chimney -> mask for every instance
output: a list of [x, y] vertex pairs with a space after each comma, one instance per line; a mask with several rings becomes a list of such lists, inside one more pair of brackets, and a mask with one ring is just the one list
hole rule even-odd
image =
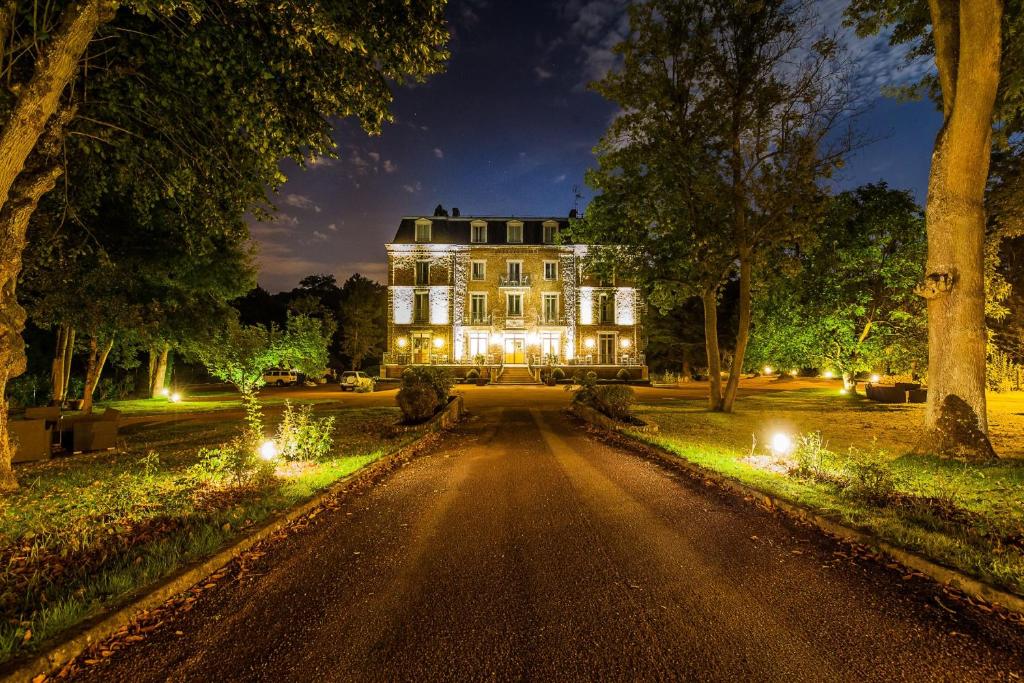
[[570, 210], [568, 217], [571, 219], [575, 219], [578, 217], [578, 213], [577, 209], [574, 208]]
[[455, 207], [453, 207], [451, 211], [452, 217], [460, 217], [460, 212], [459, 208]]

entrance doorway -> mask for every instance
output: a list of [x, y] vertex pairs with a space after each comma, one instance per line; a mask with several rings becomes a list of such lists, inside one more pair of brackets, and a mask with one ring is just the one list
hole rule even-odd
[[610, 365], [615, 363], [615, 357], [616, 337], [615, 333], [599, 333], [599, 364], [606, 365]]
[[426, 333], [414, 333], [411, 335], [412, 343], [412, 362], [415, 364], [426, 364], [430, 362], [431, 344], [432, 339], [430, 332]]
[[506, 333], [504, 340], [504, 363], [508, 365], [518, 365], [525, 364], [526, 360], [525, 355], [525, 334], [515, 334], [511, 335]]

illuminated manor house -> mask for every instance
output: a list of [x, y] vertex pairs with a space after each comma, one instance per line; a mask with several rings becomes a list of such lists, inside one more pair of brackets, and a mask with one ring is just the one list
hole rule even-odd
[[602, 281], [584, 269], [586, 246], [558, 244], [558, 233], [568, 227], [568, 218], [462, 217], [455, 209], [452, 216], [403, 217], [392, 243], [386, 245], [389, 271], [388, 349], [382, 370], [383, 375], [396, 378], [407, 365], [429, 364], [450, 366], [456, 376], [462, 376], [473, 366], [496, 381], [537, 381], [545, 368], [562, 367], [568, 378], [578, 371], [593, 371], [600, 377], [615, 377], [623, 367], [636, 379], [648, 377], [643, 354], [642, 304], [637, 291], [628, 282]]

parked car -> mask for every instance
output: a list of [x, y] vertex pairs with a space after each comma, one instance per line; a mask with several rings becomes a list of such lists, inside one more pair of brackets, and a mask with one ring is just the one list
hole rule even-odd
[[293, 370], [275, 368], [266, 370], [263, 375], [264, 382], [269, 385], [280, 386], [293, 386], [298, 384], [299, 379], [297, 373]]
[[373, 381], [371, 377], [365, 373], [360, 371], [347, 371], [342, 373], [340, 380], [340, 387], [342, 391], [355, 391], [361, 388], [368, 389], [372, 389], [373, 385]]

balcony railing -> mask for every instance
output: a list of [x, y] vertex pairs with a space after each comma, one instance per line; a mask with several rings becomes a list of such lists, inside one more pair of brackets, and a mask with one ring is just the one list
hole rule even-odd
[[542, 308], [538, 314], [537, 321], [539, 325], [556, 326], [567, 326], [567, 320], [566, 316], [556, 314], [548, 316]]
[[486, 313], [476, 314], [474, 313], [470, 315], [469, 324], [474, 325], [492, 325], [492, 315]]
[[531, 286], [531, 276], [528, 274], [522, 273], [517, 276], [503, 275], [499, 276], [499, 287], [527, 287]]
[[443, 365], [478, 366], [496, 366], [502, 364], [502, 356], [498, 354], [486, 354], [478, 357], [466, 356], [457, 360], [453, 360], [445, 353], [431, 353], [425, 360], [421, 357], [417, 358], [411, 353], [404, 353], [384, 352], [382, 360], [383, 365], [422, 365], [426, 364]]

